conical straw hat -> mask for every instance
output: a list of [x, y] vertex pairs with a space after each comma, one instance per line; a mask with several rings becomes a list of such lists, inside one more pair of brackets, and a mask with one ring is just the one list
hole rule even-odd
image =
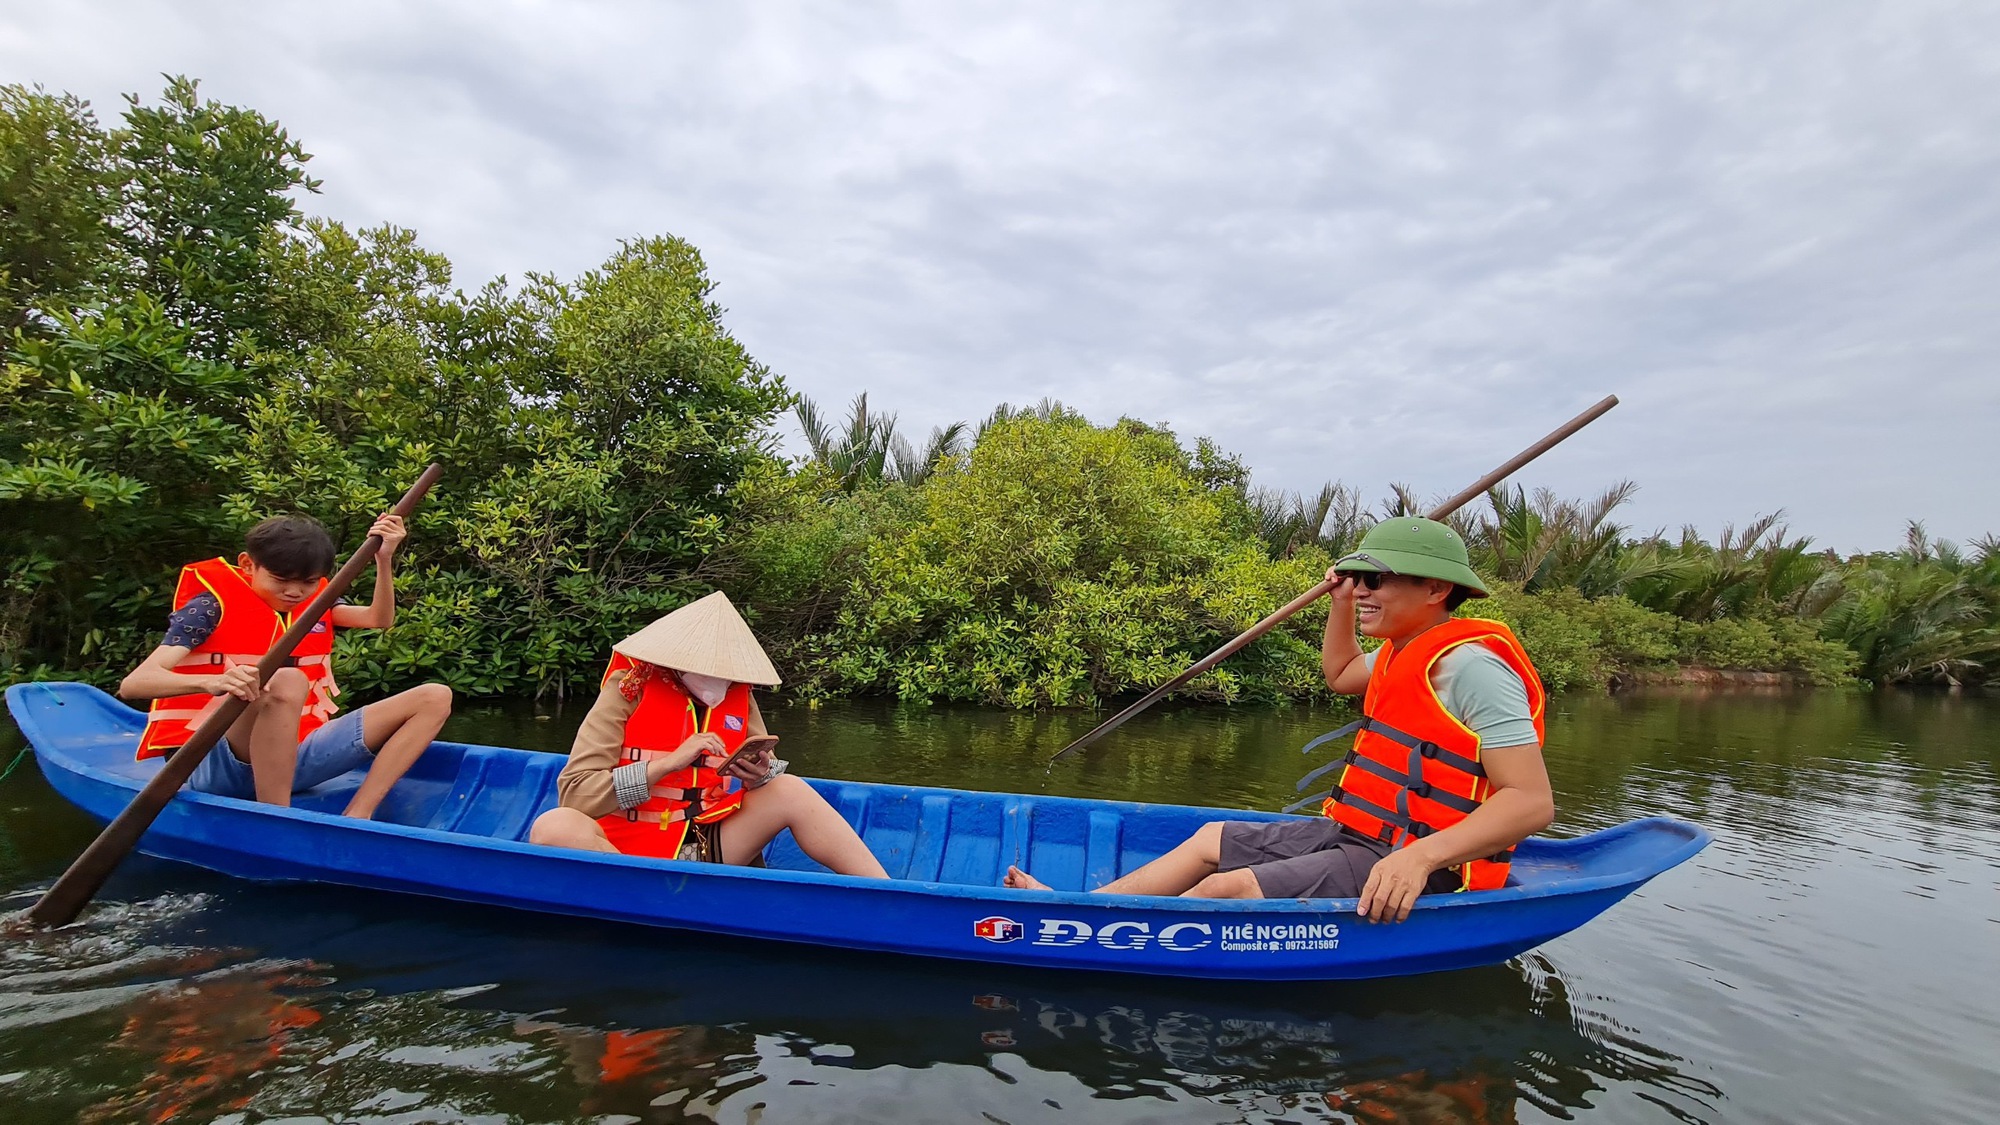
[[673, 611], [612, 646], [614, 651], [633, 659], [673, 669], [758, 685], [778, 685], [782, 681], [745, 621], [724, 593], [717, 591]]

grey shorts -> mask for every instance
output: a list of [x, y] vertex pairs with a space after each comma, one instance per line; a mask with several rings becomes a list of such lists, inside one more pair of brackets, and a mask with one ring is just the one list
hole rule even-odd
[[[372, 762], [373, 755], [366, 746], [363, 735], [362, 715], [363, 707], [330, 720], [300, 741], [293, 780], [293, 792], [301, 792], [357, 768], [364, 768]], [[255, 785], [252, 767], [233, 751], [226, 738], [219, 741], [190, 777], [188, 787], [196, 791], [254, 801]]]
[[[1248, 868], [1265, 898], [1351, 898], [1359, 895], [1374, 864], [1391, 850], [1389, 845], [1351, 833], [1329, 818], [1322, 816], [1273, 821], [1225, 822], [1220, 839], [1220, 872]], [[1432, 874], [1425, 893], [1454, 890], [1461, 884], [1455, 871], [1447, 870]]]

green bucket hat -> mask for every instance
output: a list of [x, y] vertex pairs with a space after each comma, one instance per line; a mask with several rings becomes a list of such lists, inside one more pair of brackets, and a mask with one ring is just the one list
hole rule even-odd
[[1415, 517], [1396, 517], [1377, 524], [1365, 534], [1356, 551], [1335, 561], [1335, 570], [1345, 572], [1382, 572], [1450, 581], [1479, 597], [1488, 596], [1488, 590], [1469, 565], [1468, 550], [1459, 534], [1443, 522]]

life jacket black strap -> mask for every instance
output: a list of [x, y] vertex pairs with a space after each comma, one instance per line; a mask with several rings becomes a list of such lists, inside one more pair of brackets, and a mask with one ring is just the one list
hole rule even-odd
[[1456, 811], [1470, 815], [1480, 807], [1479, 802], [1455, 793], [1440, 789], [1428, 784], [1411, 788], [1413, 795], [1444, 805]]
[[1337, 784], [1324, 793], [1298, 801], [1280, 811], [1290, 812], [1331, 795], [1338, 803], [1351, 804], [1388, 824], [1407, 829], [1418, 838], [1434, 830], [1411, 817], [1407, 801], [1411, 794], [1469, 815], [1479, 807], [1479, 802], [1423, 781], [1423, 760], [1431, 759], [1478, 778], [1487, 776], [1482, 764], [1378, 720], [1365, 716], [1355, 722], [1311, 740], [1301, 752], [1310, 753], [1325, 743], [1363, 731], [1375, 733], [1411, 751], [1405, 771], [1359, 754], [1351, 747], [1343, 756], [1310, 772], [1295, 785], [1301, 792], [1332, 771], [1352, 765], [1399, 787], [1394, 812], [1349, 795]]
[[1379, 720], [1364, 717], [1360, 722], [1360, 729], [1377, 734], [1409, 749], [1422, 757], [1438, 761], [1477, 777], [1486, 777], [1486, 772], [1480, 762], [1444, 748], [1431, 741], [1421, 739]]
[[1411, 778], [1393, 766], [1373, 759], [1356, 755], [1350, 755], [1351, 764], [1357, 768], [1396, 785], [1405, 786], [1410, 784]]
[[[1295, 790], [1303, 791], [1330, 772], [1343, 769], [1356, 758], [1351, 747], [1344, 755], [1321, 767], [1315, 769], [1296, 783]], [[1358, 720], [1336, 730], [1314, 738], [1304, 746], [1302, 753], [1309, 754], [1326, 743], [1349, 736], [1362, 729], [1363, 721]], [[1301, 799], [1283, 808], [1281, 812], [1290, 813], [1329, 796], [1338, 797], [1341, 792], [1340, 786], [1336, 784], [1331, 789]]]
[[1342, 757], [1314, 770], [1304, 777], [1296, 784], [1295, 789], [1302, 791], [1329, 772], [1345, 768], [1349, 763], [1349, 758]]
[[1302, 753], [1309, 754], [1326, 742], [1344, 738], [1366, 728], [1368, 720], [1363, 718], [1333, 731], [1317, 737], [1306, 744], [1302, 749]]
[[1395, 810], [1388, 809], [1348, 792], [1342, 792], [1339, 797], [1339, 804], [1353, 807], [1383, 822], [1384, 826], [1393, 833], [1394, 829], [1411, 829], [1411, 822], [1406, 814]]

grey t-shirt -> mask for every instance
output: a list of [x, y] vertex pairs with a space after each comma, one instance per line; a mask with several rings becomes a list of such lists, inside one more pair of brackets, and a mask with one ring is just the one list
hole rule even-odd
[[[1445, 709], [1480, 737], [1482, 748], [1539, 744], [1525, 683], [1501, 657], [1483, 644], [1469, 643], [1452, 648], [1432, 667], [1431, 680]], [[1373, 673], [1378, 653], [1372, 651], [1365, 656], [1367, 670]]]

